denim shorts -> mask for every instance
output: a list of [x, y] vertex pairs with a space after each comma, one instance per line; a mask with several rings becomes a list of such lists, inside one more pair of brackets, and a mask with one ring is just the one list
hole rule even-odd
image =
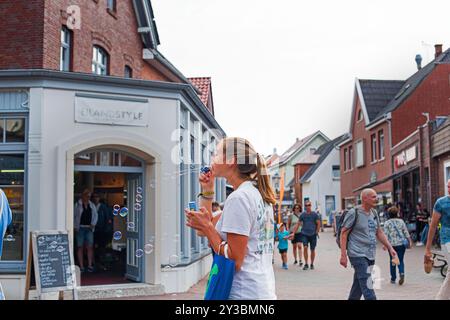
[[89, 246], [93, 246], [94, 242], [94, 234], [91, 228], [87, 227], [80, 227], [79, 231], [77, 232], [76, 233], [76, 241], [77, 247], [84, 247], [82, 246], [86, 243]]
[[314, 251], [316, 247], [317, 243], [317, 235], [308, 236], [308, 235], [301, 234], [301, 242], [302, 242], [304, 247], [308, 247], [308, 245], [310, 246], [310, 250]]

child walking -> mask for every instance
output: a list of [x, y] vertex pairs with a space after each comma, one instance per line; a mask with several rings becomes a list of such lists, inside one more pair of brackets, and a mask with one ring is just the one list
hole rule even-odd
[[279, 229], [278, 236], [278, 246], [279, 252], [282, 258], [282, 268], [286, 270], [288, 269], [287, 258], [288, 245], [288, 241], [287, 241], [290, 235], [290, 234], [286, 229], [284, 223], [282, 223], [278, 225], [278, 231]]

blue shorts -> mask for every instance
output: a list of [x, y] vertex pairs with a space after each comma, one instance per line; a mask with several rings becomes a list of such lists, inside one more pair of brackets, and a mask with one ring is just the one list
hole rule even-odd
[[301, 237], [302, 241], [304, 247], [308, 247], [309, 244], [310, 246], [310, 250], [313, 251], [315, 250], [317, 243], [317, 235], [308, 236], [308, 235], [301, 234]]
[[76, 233], [76, 241], [77, 247], [84, 247], [82, 246], [86, 243], [89, 246], [93, 246], [94, 242], [94, 234], [91, 228], [85, 227], [80, 227], [79, 231], [77, 232]]

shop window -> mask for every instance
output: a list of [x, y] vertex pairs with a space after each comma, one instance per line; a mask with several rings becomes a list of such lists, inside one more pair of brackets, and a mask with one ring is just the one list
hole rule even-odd
[[25, 118], [0, 118], [0, 144], [11, 144], [24, 143], [26, 142], [25, 135], [26, 128], [25, 125]]
[[108, 167], [142, 167], [143, 165], [141, 161], [127, 154], [122, 152], [110, 151], [99, 151], [95, 152], [81, 153], [75, 156], [75, 166], [85, 166]]
[[1, 258], [1, 262], [20, 262], [24, 260], [25, 222], [25, 154], [21, 153], [15, 154], [4, 154], [0, 153], [0, 187], [4, 192], [9, 202], [12, 212], [12, 223], [7, 227], [3, 245], [3, 254]]

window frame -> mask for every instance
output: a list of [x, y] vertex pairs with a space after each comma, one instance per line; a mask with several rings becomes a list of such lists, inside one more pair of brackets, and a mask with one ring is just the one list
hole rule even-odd
[[[357, 168], [364, 167], [365, 165], [365, 146], [364, 139], [361, 139], [355, 142], [355, 149], [356, 153], [354, 167]], [[358, 148], [361, 144], [361, 153], [360, 153], [362, 158], [360, 159], [358, 157]], [[353, 164], [352, 162], [352, 166], [353, 168]], [[357, 161], [360, 160], [361, 160], [362, 161]]]
[[344, 172], [347, 172], [348, 170], [348, 148], [344, 148], [343, 151], [344, 168]]
[[[332, 179], [335, 180], [340, 180], [341, 175], [340, 174], [340, 165], [332, 165]], [[335, 176], [335, 172], [339, 173], [338, 174], [338, 176]]]
[[[91, 68], [94, 69], [95, 67], [95, 72], [93, 69], [92, 72], [94, 75], [107, 76], [111, 73], [109, 71], [110, 61], [110, 56], [108, 52], [102, 47], [98, 45], [93, 45], [93, 49], [92, 53], [93, 53]], [[105, 61], [106, 59], [106, 64], [104, 65], [100, 62], [97, 60], [102, 52], [104, 53]], [[98, 70], [103, 70], [105, 71], [104, 75], [103, 73], [98, 73]]]
[[363, 112], [362, 109], [359, 109], [358, 113], [357, 114], [357, 122], [361, 122], [364, 118]]
[[[61, 28], [60, 39], [60, 71], [64, 71], [68, 72], [72, 71], [73, 63], [72, 64], [73, 56], [73, 32], [67, 26], [63, 25]], [[62, 34], [63, 32], [68, 35], [68, 42], [63, 42], [62, 38], [63, 36]], [[66, 50], [66, 55], [63, 54], [64, 50]], [[64, 58], [64, 57], [66, 57], [67, 62]]]
[[18, 143], [0, 143], [0, 154], [11, 155], [23, 155], [24, 159], [23, 202], [23, 245], [22, 260], [18, 261], [10, 261], [0, 260], [0, 274], [23, 273], [26, 271], [26, 263], [28, 252], [28, 189], [29, 185], [28, 174], [28, 148], [29, 118], [28, 113], [20, 112], [0, 112], [0, 119], [10, 118], [14, 119], [19, 118], [23, 118], [25, 121], [25, 141]]
[[371, 135], [371, 163], [373, 163], [377, 162], [378, 158], [377, 157], [377, 135], [378, 134], [374, 133], [372, 134]]
[[[117, 1], [115, 0], [107, 0], [106, 3], [107, 10], [110, 12], [115, 13], [117, 12]], [[112, 3], [112, 7], [111, 5]]]
[[384, 145], [385, 141], [384, 130], [382, 129], [378, 131], [378, 145], [379, 159], [380, 161], [385, 159], [385, 147]]
[[[131, 66], [127, 65], [125, 65], [124, 68], [124, 77], [130, 79], [134, 78], [133, 77], [133, 70]], [[129, 75], [127, 75], [127, 72], [129, 72]]]
[[348, 171], [352, 171], [353, 169], [353, 154], [354, 154], [353, 150], [353, 146], [349, 146], [348, 149]]

